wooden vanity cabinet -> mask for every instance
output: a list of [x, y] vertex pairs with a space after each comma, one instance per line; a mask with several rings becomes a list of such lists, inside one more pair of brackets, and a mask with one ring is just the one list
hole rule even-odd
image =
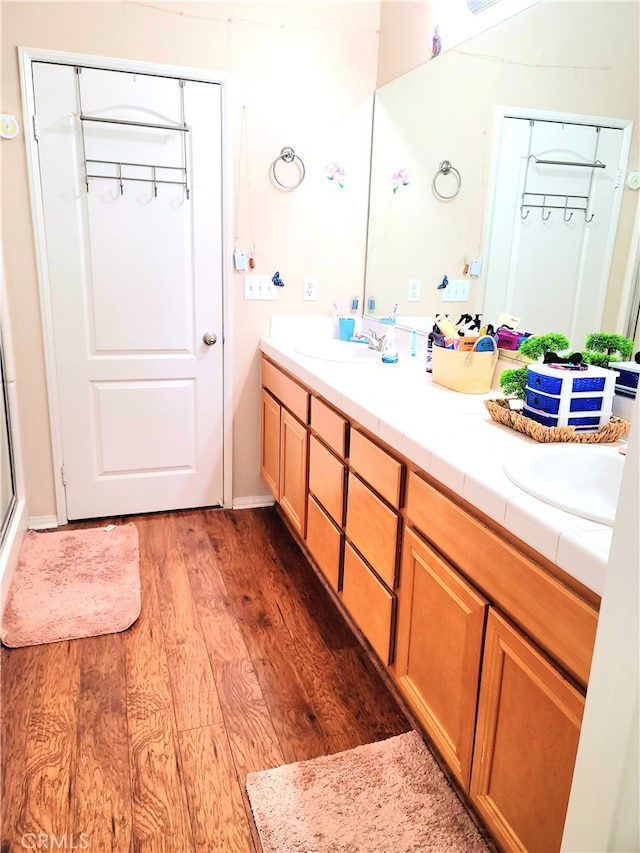
[[261, 473], [301, 537], [319, 569], [401, 691], [451, 771], [504, 851], [555, 853], [560, 847], [581, 724], [598, 616], [598, 598], [421, 471], [396, 458], [360, 428], [265, 360], [263, 372], [261, 443]]
[[524, 553], [416, 473], [409, 476], [407, 503], [407, 518], [477, 589], [504, 612], [531, 638], [580, 684], [586, 687], [589, 673], [598, 617], [596, 608]]
[[349, 469], [347, 487], [345, 531], [346, 536], [342, 601], [384, 664], [390, 664], [395, 654], [395, 626], [396, 596], [394, 591], [397, 583], [401, 530], [401, 522], [398, 508], [401, 504], [404, 465], [384, 449], [352, 427], [349, 445]]
[[282, 508], [287, 514], [297, 532], [304, 538], [306, 534], [307, 480], [307, 458], [308, 436], [307, 428], [285, 409], [282, 409], [281, 416], [280, 484], [280, 503]]
[[475, 720], [484, 631], [488, 602], [450, 565], [410, 529], [404, 531], [402, 564], [398, 596], [397, 637], [395, 675], [398, 684], [453, 772], [464, 788], [468, 790], [470, 780]]
[[471, 784], [471, 798], [499, 843], [508, 851], [533, 851], [537, 853], [553, 853], [560, 849], [584, 707], [584, 698], [530, 641], [491, 608], [488, 616]]
[[346, 466], [344, 460], [347, 446], [349, 425], [347, 421], [319, 398], [312, 396], [310, 420], [311, 432], [309, 447], [309, 489], [306, 545], [321, 571], [334, 590], [338, 592], [342, 586], [342, 561], [344, 542], [343, 526], [344, 520], [346, 484]]
[[279, 501], [280, 489], [280, 445], [281, 423], [281, 407], [278, 401], [262, 387], [261, 392], [261, 420], [260, 443], [260, 473], [275, 499]]
[[262, 369], [260, 456], [260, 472], [275, 498], [286, 513], [297, 533], [304, 539], [306, 532], [307, 483], [308, 461], [308, 428], [309, 392], [269, 362], [263, 359]]

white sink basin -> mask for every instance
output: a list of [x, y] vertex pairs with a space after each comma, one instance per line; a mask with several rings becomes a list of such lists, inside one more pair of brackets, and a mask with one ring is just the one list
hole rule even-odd
[[616, 447], [600, 445], [560, 444], [541, 444], [520, 449], [511, 454], [505, 461], [504, 470], [509, 479], [534, 497], [578, 516], [610, 526], [614, 523], [625, 458]]
[[327, 340], [309, 340], [311, 341], [296, 344], [296, 352], [309, 357], [327, 361], [347, 363], [365, 363], [380, 362], [382, 353], [369, 349], [366, 343], [358, 343], [333, 339]]

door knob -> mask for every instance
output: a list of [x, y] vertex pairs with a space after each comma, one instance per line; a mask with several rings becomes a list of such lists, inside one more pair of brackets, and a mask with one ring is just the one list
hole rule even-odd
[[203, 335], [203, 341], [206, 345], [211, 346], [215, 344], [217, 340], [217, 337], [215, 333], [205, 332]]

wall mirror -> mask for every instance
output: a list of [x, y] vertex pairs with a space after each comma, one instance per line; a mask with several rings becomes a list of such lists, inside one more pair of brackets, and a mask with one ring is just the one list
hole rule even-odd
[[[593, 118], [605, 119], [604, 125], [627, 125], [621, 155], [630, 168], [638, 168], [638, 4], [631, 2], [542, 2], [430, 60], [378, 89], [375, 96], [364, 313], [373, 317], [386, 317], [397, 303], [400, 325], [427, 329], [435, 313], [485, 312], [514, 311], [507, 298], [509, 270], [515, 262], [511, 255], [498, 256], [498, 250], [518, 243], [509, 225], [520, 218], [529, 133], [526, 114], [574, 117], [576, 128], [557, 123], [551, 140], [542, 128], [534, 141], [535, 153], [555, 161], [606, 159], [594, 146], [594, 130], [579, 131]], [[623, 313], [631, 310], [631, 296], [625, 291], [638, 199], [609, 153], [609, 170], [592, 169], [596, 183], [607, 170], [612, 192], [615, 228], [607, 235], [612, 216], [602, 212], [585, 226], [601, 246], [603, 272], [589, 290], [579, 269], [569, 272], [564, 252], [591, 213], [536, 210], [544, 218], [535, 250], [520, 255], [520, 269], [510, 277], [528, 291], [529, 301], [523, 303], [522, 327], [534, 332], [559, 331], [569, 335], [575, 348], [583, 345], [583, 330], [621, 328]], [[502, 171], [502, 190], [510, 192], [507, 209], [496, 218], [492, 214], [500, 169], [501, 108], [523, 120], [524, 152], [517, 163]], [[537, 169], [557, 170], [539, 174], [543, 192], [553, 193], [563, 179], [563, 193], [589, 196], [589, 170], [535, 165]], [[568, 320], [559, 321], [561, 301], [583, 319], [572, 329]], [[438, 173], [442, 161], [449, 161], [461, 178], [458, 192], [456, 172]], [[442, 301], [452, 282], [462, 301]], [[546, 295], [537, 299], [530, 294], [543, 279]], [[541, 310], [532, 325], [527, 321], [535, 303]], [[567, 289], [571, 274], [575, 279], [572, 290]], [[570, 197], [566, 208], [579, 205]], [[439, 289], [446, 275], [449, 286]]]

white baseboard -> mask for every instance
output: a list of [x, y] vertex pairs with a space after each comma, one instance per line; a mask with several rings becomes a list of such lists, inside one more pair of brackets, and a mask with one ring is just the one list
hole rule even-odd
[[234, 497], [232, 508], [237, 509], [268, 507], [272, 506], [275, 502], [272, 496], [270, 495]]
[[29, 529], [40, 530], [45, 529], [56, 528], [59, 526], [57, 516], [53, 515], [48, 516], [35, 516], [29, 517], [27, 525]]
[[27, 529], [27, 514], [26, 503], [23, 499], [16, 502], [12, 517], [6, 532], [0, 555], [0, 613], [3, 613], [8, 595], [11, 582], [18, 560], [21, 544]]

